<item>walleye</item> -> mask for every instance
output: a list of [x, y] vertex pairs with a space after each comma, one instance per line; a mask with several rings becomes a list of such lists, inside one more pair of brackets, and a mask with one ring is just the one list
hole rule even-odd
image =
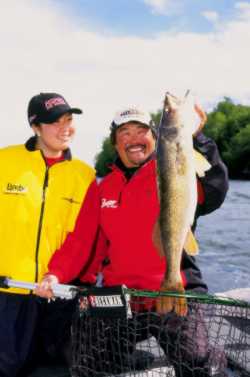
[[[192, 136], [194, 132], [194, 122], [189, 120], [188, 112], [190, 109], [187, 96], [182, 100], [175, 97], [167, 93], [165, 98], [162, 116], [158, 131], [157, 152], [157, 170], [158, 190], [160, 205], [160, 212], [158, 222], [154, 230], [153, 237], [154, 242], [159, 250], [160, 254], [166, 257], [167, 265], [164, 279], [161, 286], [161, 291], [170, 291], [182, 294], [185, 292], [180, 271], [182, 258], [183, 248], [190, 254], [195, 255], [198, 251], [198, 246], [194, 238], [190, 229], [194, 219], [197, 201], [197, 188]], [[157, 312], [164, 313], [174, 310], [179, 315], [184, 316], [187, 312], [187, 303], [185, 297], [162, 296], [157, 299]]]

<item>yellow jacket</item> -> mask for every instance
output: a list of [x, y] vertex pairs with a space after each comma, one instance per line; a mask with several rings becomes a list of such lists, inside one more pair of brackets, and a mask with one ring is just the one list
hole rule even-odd
[[[94, 169], [77, 159], [71, 159], [69, 149], [66, 153], [64, 161], [55, 164], [48, 168], [40, 151], [29, 150], [23, 144], [0, 149], [0, 275], [8, 276], [13, 279], [34, 282], [40, 281], [47, 269], [48, 263], [54, 251], [62, 245], [68, 232], [73, 230], [80, 207], [90, 183], [96, 178]], [[7, 292], [22, 293], [29, 293], [19, 289], [8, 289]]]

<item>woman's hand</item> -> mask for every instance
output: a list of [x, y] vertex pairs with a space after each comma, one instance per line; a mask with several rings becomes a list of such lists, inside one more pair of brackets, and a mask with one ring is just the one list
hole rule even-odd
[[54, 275], [50, 274], [46, 274], [48, 275], [45, 275], [41, 282], [39, 283], [37, 287], [34, 291], [35, 294], [41, 297], [47, 298], [48, 299], [52, 299], [54, 296], [53, 289], [53, 285], [59, 283], [58, 278]]

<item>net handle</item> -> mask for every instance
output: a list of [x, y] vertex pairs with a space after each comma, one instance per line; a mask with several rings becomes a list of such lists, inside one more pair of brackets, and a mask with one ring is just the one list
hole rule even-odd
[[[39, 283], [34, 283], [23, 281], [15, 280], [5, 276], [0, 276], [0, 288], [8, 289], [9, 288], [15, 288], [33, 290], [37, 288], [38, 284]], [[52, 287], [53, 292], [55, 297], [68, 300], [71, 299], [75, 298], [78, 292], [78, 288], [77, 287], [72, 285], [58, 284], [53, 284]]]

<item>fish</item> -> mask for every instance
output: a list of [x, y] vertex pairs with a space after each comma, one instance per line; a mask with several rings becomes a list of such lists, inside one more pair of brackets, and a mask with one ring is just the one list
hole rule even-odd
[[197, 204], [197, 188], [195, 164], [195, 158], [193, 148], [194, 119], [193, 115], [194, 107], [188, 99], [189, 93], [183, 98], [178, 98], [166, 92], [161, 120], [158, 129], [158, 134], [156, 150], [157, 170], [157, 181], [160, 210], [158, 221], [155, 225], [153, 233], [153, 241], [161, 256], [165, 256], [166, 260], [166, 269], [160, 290], [162, 292], [177, 292], [178, 296], [164, 295], [160, 295], [156, 301], [156, 309], [158, 313], [163, 314], [173, 311], [180, 316], [185, 316], [187, 313], [187, 302], [181, 274], [181, 262], [184, 248], [187, 253], [192, 255], [196, 255], [198, 251], [198, 245], [191, 231], [191, 227], [193, 223]]

